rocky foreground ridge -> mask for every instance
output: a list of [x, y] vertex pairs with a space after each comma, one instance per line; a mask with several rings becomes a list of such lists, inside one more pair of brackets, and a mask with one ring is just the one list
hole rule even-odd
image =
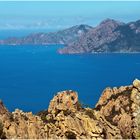
[[140, 138], [140, 81], [136, 79], [133, 83], [133, 85], [128, 86], [124, 86], [117, 88], [116, 87], [112, 88], [106, 88], [103, 92], [99, 100], [96, 105], [94, 109], [88, 108], [83, 108], [80, 104], [78, 100], [78, 96], [76, 92], [70, 90], [66, 91], [60, 92], [51, 100], [48, 110], [39, 112], [37, 115], [34, 115], [30, 112], [26, 113], [21, 111], [17, 109], [12, 113], [8, 111], [5, 107], [1, 101], [0, 104], [0, 138], [5, 138], [12, 139], [10, 138], [39, 139], [49, 138], [62, 139], [119, 139], [125, 138], [130, 139], [134, 139]]

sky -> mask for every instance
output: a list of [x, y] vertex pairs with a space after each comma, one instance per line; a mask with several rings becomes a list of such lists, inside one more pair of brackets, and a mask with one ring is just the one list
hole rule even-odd
[[129, 2], [123, 1], [125, 2], [119, 1], [116, 2], [112, 1], [80, 1], [58, 1], [29, 1], [10, 1], [0, 1], [0, 29], [45, 29], [61, 29], [80, 24], [87, 24], [92, 26], [96, 26], [98, 24], [103, 20], [107, 18], [110, 18], [124, 22], [128, 22], [138, 20], [140, 19], [140, 1], [134, 1], [136, 2], [130, 1]]

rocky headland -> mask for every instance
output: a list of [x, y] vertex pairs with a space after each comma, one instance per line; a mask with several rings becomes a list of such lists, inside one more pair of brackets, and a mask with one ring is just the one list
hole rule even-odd
[[117, 88], [118, 87], [110, 88], [106, 88], [103, 92], [99, 100], [94, 108], [83, 108], [78, 100], [78, 96], [77, 92], [71, 90], [60, 92], [51, 100], [49, 106], [47, 110], [42, 111], [35, 115], [30, 112], [26, 113], [22, 111], [17, 109], [13, 112], [9, 112], [6, 108], [2, 102], [0, 102], [0, 138], [15, 139], [44, 139], [48, 138], [52, 139], [136, 139], [140, 138], [140, 80], [134, 80], [132, 85], [128, 86], [124, 86]]
[[125, 23], [111, 19], [107, 19], [103, 21], [102, 21], [99, 25], [93, 28], [88, 32], [80, 37], [79, 38], [79, 39], [73, 42], [66, 47], [62, 49], [59, 50], [59, 53], [63, 54], [66, 53], [70, 54], [81, 53], [129, 53], [140, 52], [140, 20], [139, 20], [135, 22]]
[[81, 36], [89, 31], [92, 27], [87, 25], [81, 24], [83, 25], [78, 25], [62, 30], [56, 32], [42, 33], [37, 33], [29, 34], [28, 36], [22, 37], [12, 37], [2, 40], [0, 40], [0, 45], [40, 45], [57, 44], [70, 44], [70, 43], [75, 41]]
[[0, 40], [0, 45], [39, 45], [58, 44], [62, 44], [65, 46], [64, 47], [57, 50], [61, 54], [66, 54], [87, 53], [133, 53], [140, 52], [140, 20], [132, 22], [126, 23], [125, 23], [111, 19], [104, 19], [100, 24], [95, 27], [93, 27], [86, 25], [77, 25], [57, 32], [43, 33], [37, 33], [31, 34], [27, 36], [19, 38], [15, 37], [9, 38], [2, 40]]

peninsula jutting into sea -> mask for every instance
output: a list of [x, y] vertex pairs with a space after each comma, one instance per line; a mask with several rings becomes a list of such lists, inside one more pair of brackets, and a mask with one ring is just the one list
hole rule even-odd
[[101, 22], [98, 26], [94, 27], [82, 24], [83, 25], [77, 25], [57, 32], [45, 33], [41, 33], [31, 34], [27, 36], [19, 38], [13, 37], [4, 40], [0, 40], [0, 45], [39, 45], [60, 44], [64, 44], [65, 46], [64, 48], [57, 50], [61, 54], [66, 54], [87, 53], [129, 53], [140, 52], [140, 20], [138, 20], [134, 22], [125, 23], [111, 19], [106, 19]]

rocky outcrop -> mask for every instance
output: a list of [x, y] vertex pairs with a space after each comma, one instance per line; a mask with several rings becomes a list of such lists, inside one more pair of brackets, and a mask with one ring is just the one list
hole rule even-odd
[[75, 41], [82, 35], [86, 33], [91, 29], [92, 29], [92, 27], [87, 25], [78, 25], [71, 27], [64, 30], [58, 31], [59, 32], [42, 33], [37, 33], [31, 34], [27, 36], [19, 38], [15, 37], [8, 38], [4, 40], [0, 40], [0, 45], [39, 45], [56, 44], [69, 44], [74, 41]]
[[131, 96], [132, 106], [131, 107], [132, 111], [133, 121], [134, 125], [133, 134], [135, 138], [140, 138], [140, 81], [139, 80], [135, 80], [133, 83], [134, 87], [132, 91]]
[[51, 101], [49, 106], [47, 110], [39, 112], [37, 115], [33, 115], [31, 112], [25, 113], [20, 110], [16, 109], [14, 112], [10, 113], [4, 106], [2, 102], [0, 102], [0, 138], [14, 138], [19, 139], [17, 138], [32, 139], [43, 139], [47, 138], [54, 139], [135, 139], [140, 138], [140, 81], [136, 79], [131, 86], [124, 86], [117, 88], [118, 87], [110, 88], [106, 88], [103, 92], [99, 100], [96, 105], [94, 109], [88, 108], [83, 108], [80, 104], [78, 100], [78, 94], [74, 91], [71, 90], [59, 92]]
[[29, 113], [25, 113], [20, 110], [16, 109], [15, 112], [9, 113], [9, 115], [4, 115], [6, 114], [0, 115], [1, 128], [1, 138], [5, 138], [12, 139], [12, 138], [17, 139], [29, 139], [27, 138], [34, 139], [38, 139], [45, 138], [46, 136], [45, 126], [43, 122], [40, 117], [33, 115], [30, 111]]
[[112, 19], [106, 19], [97, 26], [89, 31], [87, 34], [83, 35], [77, 40], [70, 44], [66, 47], [61, 49], [59, 49], [59, 53], [63, 54], [64, 53], [72, 54], [75, 53], [101, 53], [107, 52], [105, 53], [115, 52], [124, 53], [136, 52], [140, 52], [140, 21], [133, 22], [127, 23], [127, 24], [116, 21]]
[[101, 115], [104, 116], [105, 120], [111, 124], [111, 125], [117, 127], [120, 131], [120, 135], [121, 133], [122, 138], [132, 138], [133, 133], [132, 130], [133, 123], [131, 111], [131, 99], [130, 97], [132, 89], [132, 86], [125, 86], [127, 87], [113, 88], [114, 89], [109, 88], [105, 89], [96, 106], [96, 108], [95, 106], [97, 112], [100, 112]]

